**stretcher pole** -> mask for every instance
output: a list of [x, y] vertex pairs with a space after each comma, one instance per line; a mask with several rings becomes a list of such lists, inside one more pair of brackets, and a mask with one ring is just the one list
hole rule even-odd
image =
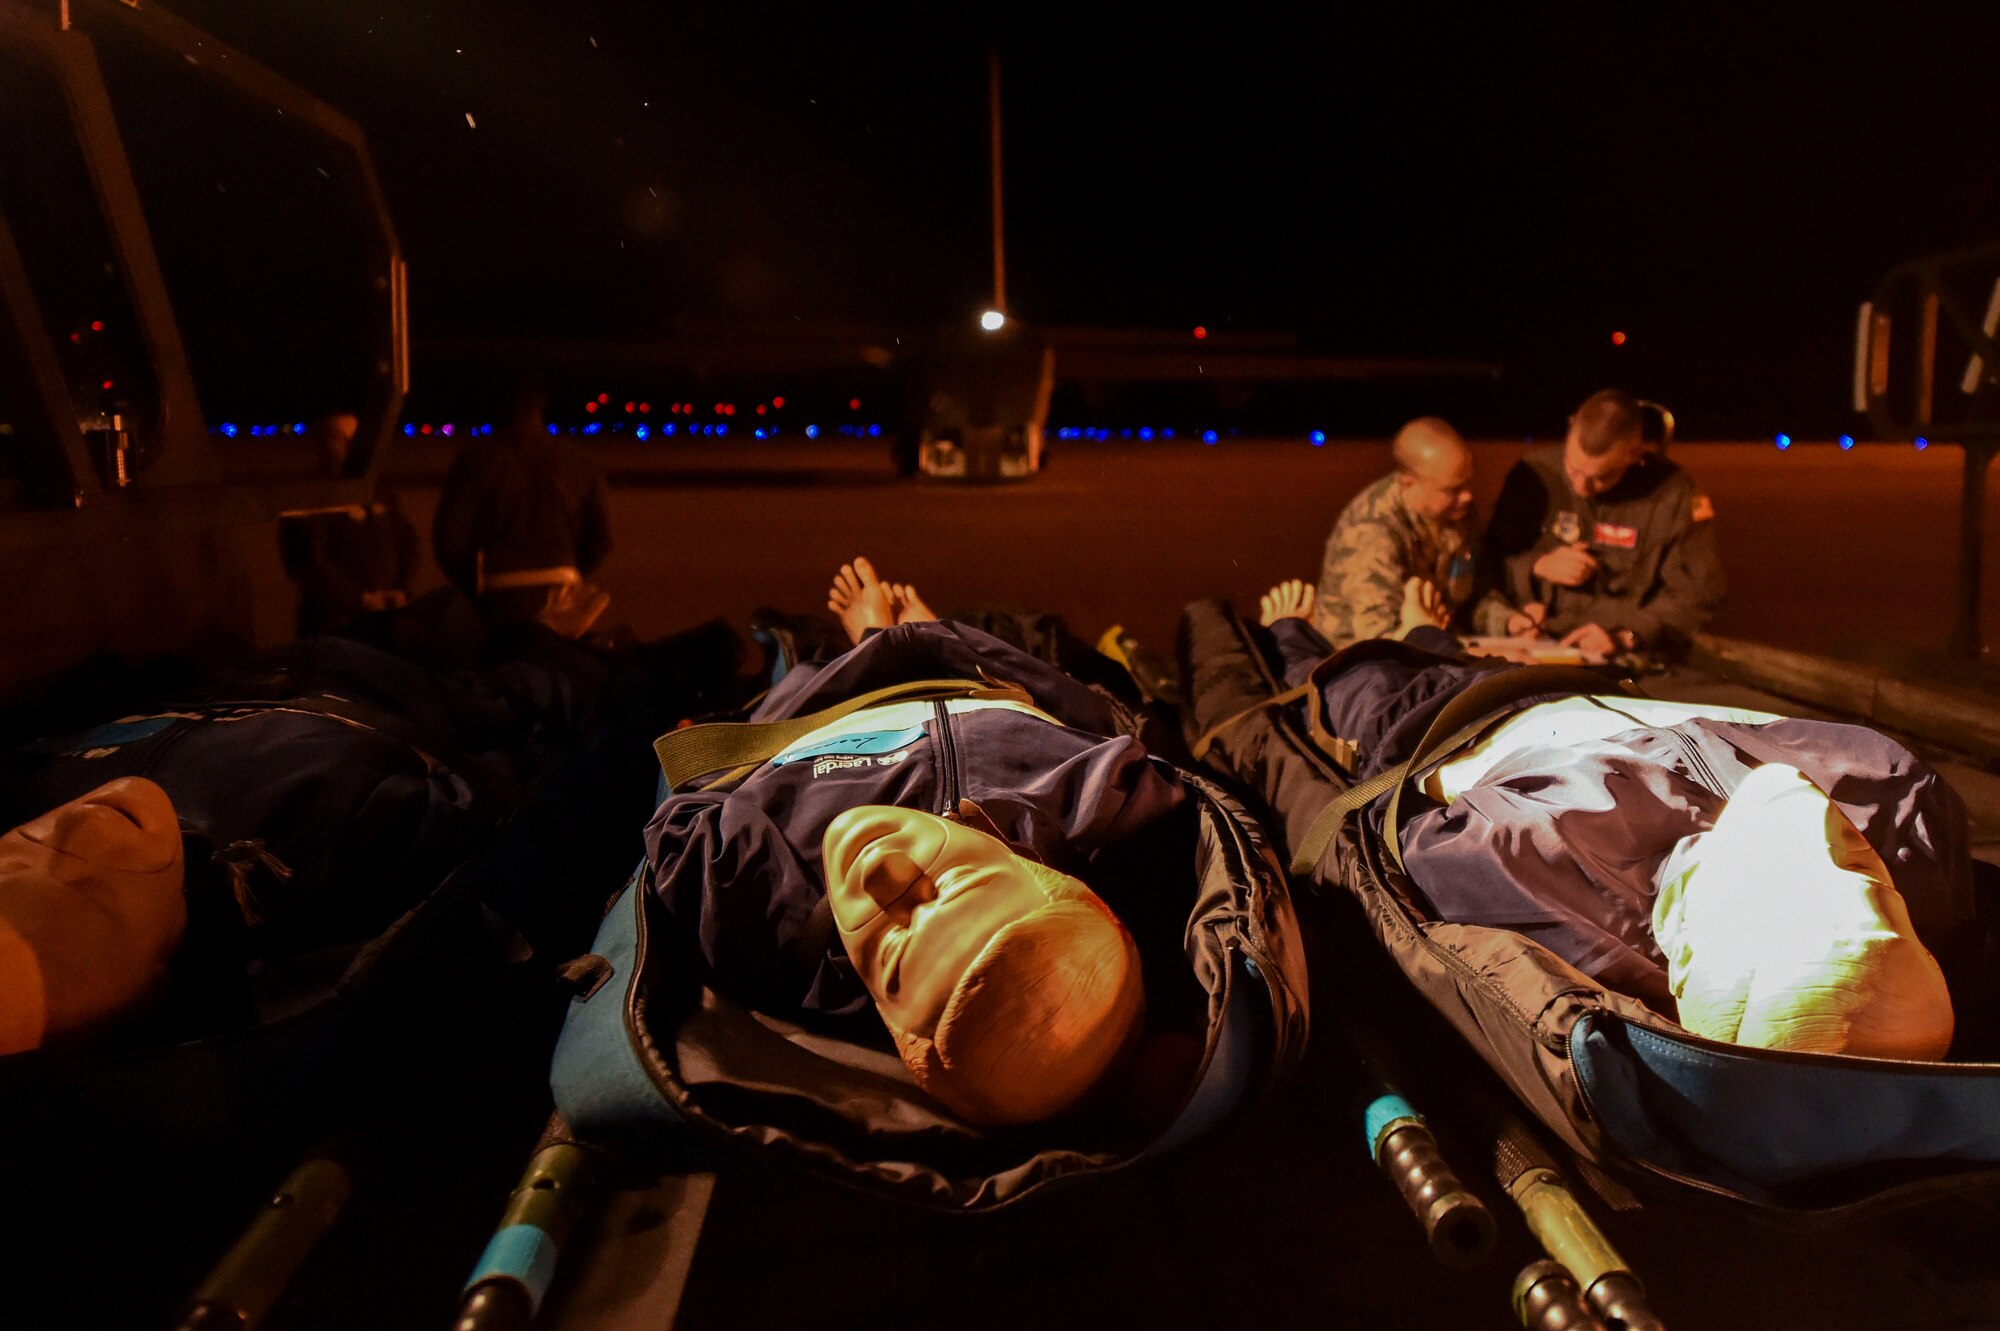
[[1529, 1264], [1517, 1276], [1513, 1291], [1513, 1303], [1517, 1319], [1526, 1331], [1604, 1331], [1603, 1326], [1592, 1313], [1575, 1278], [1561, 1263], [1547, 1258]]
[[353, 1192], [352, 1172], [343, 1144], [332, 1138], [312, 1149], [273, 1193], [261, 1211], [219, 1261], [190, 1298], [176, 1331], [256, 1331], [300, 1268], [344, 1210]]
[[[1504, 1120], [1496, 1140], [1494, 1162], [1496, 1179], [1522, 1214], [1529, 1229], [1547, 1254], [1571, 1273], [1591, 1312], [1613, 1331], [1664, 1331], [1664, 1323], [1654, 1314], [1640, 1281], [1596, 1224], [1531, 1131], [1517, 1119]], [[1517, 1314], [1522, 1290], [1516, 1281]]]
[[1492, 1250], [1496, 1229], [1490, 1210], [1460, 1180], [1442, 1154], [1435, 1136], [1421, 1114], [1398, 1092], [1378, 1081], [1368, 1096], [1362, 1117], [1372, 1159], [1391, 1181], [1423, 1228], [1432, 1252], [1445, 1266], [1462, 1269], [1477, 1265]]
[[511, 1195], [500, 1223], [464, 1286], [454, 1331], [523, 1331], [531, 1325], [554, 1278], [561, 1249], [587, 1205], [598, 1170], [594, 1150], [575, 1141], [559, 1113], [553, 1114]]

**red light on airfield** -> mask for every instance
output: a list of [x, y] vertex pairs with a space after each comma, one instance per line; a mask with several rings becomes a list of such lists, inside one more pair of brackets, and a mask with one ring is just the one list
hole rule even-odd
[[1614, 346], [1621, 346], [1625, 344], [1627, 337], [1623, 331], [1613, 331], [1610, 338], [1611, 341]]
[[734, 403], [724, 405], [723, 414], [730, 416], [736, 415], [736, 407]]
[[597, 401], [602, 404], [608, 404], [611, 396], [607, 393], [600, 393], [597, 398]]
[[719, 415], [725, 414], [725, 404], [719, 402], [714, 405], [714, 414]]
[[425, 424], [420, 427], [420, 433], [424, 435], [430, 435], [434, 428], [429, 424]]
[[1197, 340], [1203, 340], [1208, 336], [1208, 331], [1205, 326], [1197, 325], [1192, 331], [1193, 337]]
[[587, 412], [594, 413], [598, 410], [599, 402], [592, 401], [585, 404], [585, 409]]
[[781, 396], [776, 396], [771, 401], [771, 406], [775, 409], [782, 409], [784, 405], [784, 398]]
[[113, 380], [107, 379], [101, 382], [101, 390], [108, 391], [113, 388]]
[[861, 405], [860, 399], [856, 398], [850, 400], [848, 405], [851, 410], [859, 410]]
[[636, 413], [637, 405], [635, 401], [627, 401], [624, 406], [624, 410], [628, 414]]
[[650, 410], [650, 406], [649, 402], [642, 401], [639, 405], [639, 412], [642, 414], [649, 414]]
[[755, 408], [756, 414], [760, 416], [767, 414], [767, 405], [759, 403]]
[[101, 332], [105, 329], [102, 321], [92, 321], [89, 326], [91, 331], [96, 332]]

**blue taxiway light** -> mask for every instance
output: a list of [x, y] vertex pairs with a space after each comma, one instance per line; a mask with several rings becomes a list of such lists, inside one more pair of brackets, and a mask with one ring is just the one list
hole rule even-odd
[[649, 430], [647, 425], [642, 423], [636, 427], [636, 437], [640, 440], [646, 440], [649, 436]]
[[1792, 441], [1789, 435], [1781, 433], [1775, 436], [1775, 445], [1781, 451], [1787, 450], [1791, 445]]
[[1918, 437], [1913, 441], [1914, 447], [1917, 451], [1924, 451], [1928, 446], [1928, 438]]
[[1311, 442], [1314, 447], [1322, 447], [1326, 441], [1326, 436], [1324, 431], [1318, 430], [1313, 430], [1309, 437]]
[[1211, 429], [1204, 432], [1202, 437], [1204, 443], [1211, 446], [1217, 444], [1219, 437], [1217, 431]]
[[595, 435], [599, 433], [601, 429], [601, 424], [597, 422], [591, 422], [584, 427], [583, 433], [586, 435]]
[[1843, 450], [1847, 450], [1852, 448], [1855, 442], [1852, 436], [1848, 435], [1840, 435], [1837, 441], [1839, 447]]
[[805, 434], [808, 439], [816, 439], [819, 434], [819, 427], [815, 424], [809, 424], [805, 430]]

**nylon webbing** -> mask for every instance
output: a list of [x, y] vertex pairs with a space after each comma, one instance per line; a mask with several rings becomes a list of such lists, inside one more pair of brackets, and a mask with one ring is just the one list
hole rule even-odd
[[683, 791], [694, 778], [707, 773], [759, 765], [813, 731], [860, 710], [891, 702], [969, 698], [1007, 700], [1033, 706], [1032, 696], [1019, 686], [958, 679], [933, 679], [902, 682], [856, 696], [818, 712], [784, 720], [759, 723], [729, 722], [708, 723], [670, 732], [655, 740], [654, 749], [670, 791]]
[[1403, 867], [1399, 828], [1401, 795], [1408, 778], [1431, 760], [1466, 744], [1519, 700], [1540, 694], [1594, 693], [1627, 686], [1592, 670], [1571, 666], [1532, 666], [1497, 673], [1459, 692], [1435, 717], [1409, 758], [1334, 797], [1317, 815], [1295, 848], [1289, 872], [1298, 877], [1313, 871], [1348, 815], [1370, 803], [1385, 791], [1392, 791], [1384, 828], [1389, 853], [1399, 869]]
[[1245, 708], [1208, 728], [1195, 743], [1191, 755], [1198, 761], [1203, 759], [1214, 742], [1235, 725], [1265, 709], [1286, 704], [1306, 696], [1314, 691], [1314, 685], [1309, 681], [1275, 694]]

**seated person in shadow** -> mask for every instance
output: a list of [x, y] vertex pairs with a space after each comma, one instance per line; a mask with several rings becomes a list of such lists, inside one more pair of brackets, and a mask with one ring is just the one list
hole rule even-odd
[[[372, 497], [363, 505], [284, 516], [279, 523], [280, 554], [286, 572], [298, 586], [297, 637], [344, 632], [364, 616], [400, 608], [407, 603], [409, 585], [415, 569], [417, 536], [391, 489], [379, 482]], [[353, 414], [340, 412], [319, 419], [308, 432], [318, 450], [324, 475], [332, 479], [346, 476], [346, 460], [359, 422]]]

